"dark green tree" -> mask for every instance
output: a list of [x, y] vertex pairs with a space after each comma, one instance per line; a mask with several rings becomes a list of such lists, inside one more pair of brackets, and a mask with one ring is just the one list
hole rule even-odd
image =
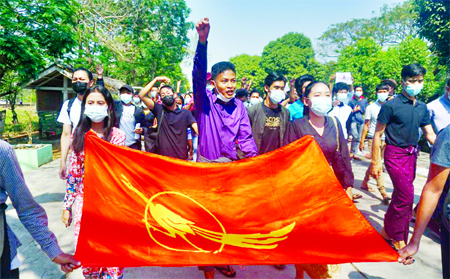
[[418, 14], [417, 20], [416, 22], [420, 36], [432, 43], [431, 48], [433, 52], [437, 55], [439, 59], [438, 61], [440, 65], [445, 65], [447, 70], [450, 71], [450, 1], [446, 0], [414, 0], [415, 9]]
[[260, 66], [261, 60], [261, 56], [251, 56], [246, 54], [242, 54], [229, 59], [234, 64], [236, 69], [237, 80], [239, 81], [243, 78], [247, 78], [247, 79], [252, 81], [252, 87], [261, 91], [263, 90], [264, 80], [267, 74]]
[[10, 71], [19, 76], [19, 81], [25, 80], [36, 74], [50, 62], [60, 57], [71, 49], [75, 43], [73, 30], [74, 22], [74, 14], [77, 4], [70, 0], [2, 0], [0, 3], [0, 85], [3, 81], [3, 79]]
[[119, 79], [134, 85], [141, 85], [147, 82], [157, 75], [165, 75], [176, 81], [183, 77], [180, 64], [186, 54], [189, 41], [187, 33], [194, 25], [187, 20], [190, 11], [183, 0], [143, 0], [139, 1], [129, 0], [120, 1], [106, 0], [86, 0], [77, 13], [78, 22], [77, 27], [78, 47], [69, 58], [73, 60], [75, 65], [83, 65], [93, 70], [98, 62], [105, 65], [105, 75]]
[[369, 19], [354, 19], [346, 22], [334, 24], [319, 38], [320, 55], [330, 57], [338, 57], [340, 52], [346, 47], [353, 44], [360, 39], [371, 38], [378, 44], [382, 46], [391, 46], [399, 43], [409, 36], [415, 36], [417, 33], [417, 29], [415, 26], [415, 22], [417, 15], [411, 0], [394, 6], [384, 5], [380, 10], [380, 15]]
[[289, 79], [294, 78], [312, 71], [317, 71], [320, 64], [314, 58], [315, 54], [310, 39], [303, 34], [291, 32], [276, 40], [269, 43], [264, 49], [262, 54], [260, 66], [268, 73], [272, 71], [278, 71], [285, 75]]

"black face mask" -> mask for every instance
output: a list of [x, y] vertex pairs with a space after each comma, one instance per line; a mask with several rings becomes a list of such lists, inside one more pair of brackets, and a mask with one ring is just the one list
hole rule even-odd
[[77, 82], [76, 83], [72, 83], [72, 87], [74, 91], [78, 94], [82, 95], [86, 92], [88, 88], [87, 83]]
[[169, 95], [162, 98], [162, 100], [163, 104], [167, 107], [171, 107], [174, 104], [175, 100], [174, 96], [173, 95]]

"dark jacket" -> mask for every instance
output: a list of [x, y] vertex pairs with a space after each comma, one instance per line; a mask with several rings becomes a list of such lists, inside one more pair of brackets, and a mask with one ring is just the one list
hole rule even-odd
[[[136, 106], [135, 110], [134, 115], [136, 122], [141, 124], [141, 127], [145, 127], [149, 125], [146, 124], [145, 115], [142, 108]], [[123, 103], [120, 101], [115, 101], [115, 111], [118, 125], [119, 123], [120, 125], [120, 120], [122, 115], [123, 109]]]
[[[254, 105], [247, 110], [252, 127], [252, 133], [257, 146], [257, 150], [259, 151], [261, 146], [262, 136], [264, 132], [265, 122], [266, 116], [265, 107], [262, 101], [260, 104]], [[280, 144], [283, 144], [284, 140], [284, 136], [287, 126], [289, 122], [289, 116], [290, 118], [289, 112], [285, 107], [280, 105], [281, 106], [280, 127]]]

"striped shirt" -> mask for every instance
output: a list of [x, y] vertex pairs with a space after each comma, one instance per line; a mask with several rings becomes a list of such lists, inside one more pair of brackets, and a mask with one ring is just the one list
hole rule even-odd
[[[13, 147], [5, 141], [0, 140], [0, 203], [5, 203], [9, 196], [21, 222], [36, 241], [40, 245], [42, 250], [53, 260], [57, 256], [63, 253], [60, 248], [55, 236], [48, 228], [48, 220], [45, 210], [35, 201], [26, 184], [15, 154]], [[17, 248], [22, 244], [7, 224], [8, 241], [10, 245], [11, 255], [11, 259], [14, 259], [17, 254]]]

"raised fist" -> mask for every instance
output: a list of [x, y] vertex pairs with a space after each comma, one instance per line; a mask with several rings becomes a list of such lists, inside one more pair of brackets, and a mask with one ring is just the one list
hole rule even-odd
[[207, 18], [205, 18], [201, 20], [196, 24], [196, 28], [199, 35], [199, 42], [202, 43], [206, 43], [209, 33], [210, 28], [209, 19]]

